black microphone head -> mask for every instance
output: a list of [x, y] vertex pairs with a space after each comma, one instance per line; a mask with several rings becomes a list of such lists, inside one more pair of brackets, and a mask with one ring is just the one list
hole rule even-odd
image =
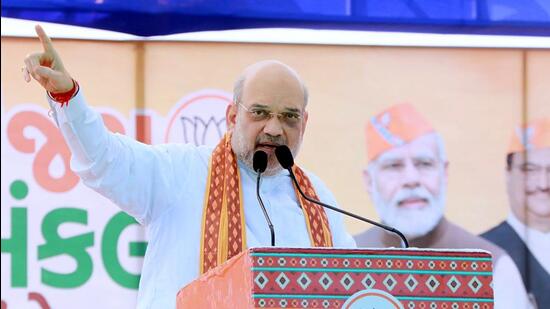
[[266, 170], [268, 162], [268, 157], [266, 153], [263, 151], [259, 150], [254, 153], [253, 158], [253, 169], [258, 173], [262, 173]]
[[291, 168], [294, 164], [294, 162], [292, 154], [289, 148], [285, 145], [281, 145], [276, 147], [275, 152], [276, 157], [279, 162], [284, 169], [287, 169]]

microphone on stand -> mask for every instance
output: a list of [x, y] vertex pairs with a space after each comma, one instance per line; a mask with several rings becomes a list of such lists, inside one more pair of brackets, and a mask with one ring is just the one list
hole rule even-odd
[[253, 170], [257, 173], [257, 177], [256, 192], [258, 201], [263, 212], [271, 233], [271, 246], [275, 246], [275, 234], [273, 225], [269, 217], [262, 200], [260, 194], [259, 187], [260, 189], [260, 182], [261, 174], [266, 170], [268, 162], [268, 155], [263, 151], [259, 150], [254, 153], [253, 158]]
[[275, 152], [277, 159], [283, 168], [289, 171], [290, 176], [299, 192], [304, 198], [310, 202], [317, 204], [321, 206], [352, 217], [359, 220], [363, 221], [381, 228], [385, 230], [398, 235], [402, 239], [404, 247], [407, 248], [409, 247], [409, 243], [403, 233], [398, 230], [394, 228], [357, 215], [346, 211], [323, 203], [315, 200], [305, 195], [300, 187], [292, 170], [292, 166], [294, 165], [294, 162], [292, 154], [289, 148], [285, 145], [281, 145], [276, 147]]

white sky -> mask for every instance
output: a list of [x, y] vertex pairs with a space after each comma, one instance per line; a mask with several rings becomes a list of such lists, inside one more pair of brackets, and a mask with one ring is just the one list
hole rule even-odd
[[41, 22], [23, 20], [1, 17], [1, 36], [29, 37], [35, 36], [34, 25], [40, 22], [50, 37], [57, 38], [126, 41], [142, 40], [147, 41], [199, 41], [232, 42], [290, 43], [311, 44], [346, 45], [402, 46], [458, 47], [505, 48], [550, 48], [550, 37], [514, 36], [480, 35], [433, 34], [413, 33], [356, 31], [324, 30], [292, 29], [259, 29], [211, 31], [188, 33], [164, 36], [142, 37], [111, 31], [107, 31], [88, 28]]

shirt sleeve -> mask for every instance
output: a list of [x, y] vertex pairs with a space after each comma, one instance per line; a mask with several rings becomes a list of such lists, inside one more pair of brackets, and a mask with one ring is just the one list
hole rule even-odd
[[68, 105], [63, 107], [58, 103], [48, 98], [56, 122], [72, 154], [70, 167], [82, 180], [84, 184], [108, 198], [142, 224], [146, 224], [158, 217], [171, 206], [171, 202], [178, 190], [172, 190], [175, 186], [182, 185], [182, 177], [175, 178], [172, 167], [172, 158], [170, 145], [156, 146], [146, 145], [128, 137], [108, 131], [103, 122], [101, 115], [88, 106], [81, 91], [70, 100]]
[[496, 262], [494, 266], [493, 276], [494, 306], [495, 309], [509, 309], [507, 308], [529, 309], [533, 308], [528, 299], [527, 294], [522, 279], [518, 270], [511, 258], [507, 255], [502, 255]]

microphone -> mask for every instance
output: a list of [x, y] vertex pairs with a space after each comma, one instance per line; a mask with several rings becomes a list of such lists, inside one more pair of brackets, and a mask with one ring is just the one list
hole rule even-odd
[[259, 150], [254, 153], [253, 158], [253, 170], [260, 174], [264, 172], [267, 167], [268, 162], [267, 158], [267, 154], [263, 151]]
[[403, 233], [398, 230], [394, 228], [360, 216], [346, 211], [323, 203], [315, 200], [305, 195], [300, 187], [292, 170], [292, 166], [294, 165], [294, 162], [292, 154], [289, 148], [285, 145], [281, 145], [276, 147], [275, 152], [276, 157], [279, 162], [283, 168], [289, 170], [290, 176], [299, 192], [304, 198], [310, 202], [317, 204], [321, 206], [346, 215], [381, 228], [385, 230], [398, 235], [402, 240], [405, 248], [409, 248], [409, 244]]
[[260, 182], [261, 174], [266, 170], [268, 162], [268, 158], [267, 154], [263, 151], [259, 150], [254, 153], [253, 158], [253, 168], [257, 173], [257, 177], [256, 192], [258, 201], [263, 212], [271, 233], [271, 246], [275, 246], [275, 234], [273, 225], [269, 217], [262, 200], [260, 194], [259, 187], [260, 189]]

